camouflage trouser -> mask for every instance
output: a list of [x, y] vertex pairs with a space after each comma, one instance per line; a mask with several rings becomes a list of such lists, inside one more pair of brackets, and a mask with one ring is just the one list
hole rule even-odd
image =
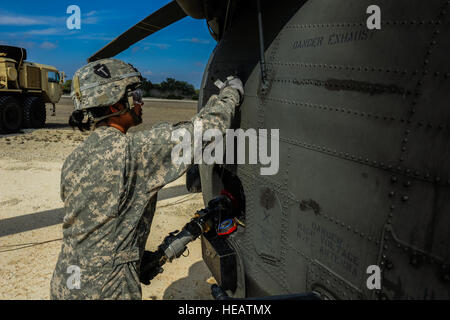
[[67, 263], [68, 259], [64, 259], [60, 256], [51, 280], [50, 297], [53, 300], [107, 300], [111, 299], [116, 300], [142, 300], [142, 293], [139, 278], [139, 272], [136, 267], [139, 261], [126, 262], [118, 264], [114, 264], [110, 262], [104, 263], [91, 264], [87, 266], [83, 264]]

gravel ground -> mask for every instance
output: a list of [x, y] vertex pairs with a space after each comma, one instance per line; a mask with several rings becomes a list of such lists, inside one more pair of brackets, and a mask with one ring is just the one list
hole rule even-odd
[[[22, 133], [0, 136], [0, 299], [48, 299], [50, 281], [60, 249], [62, 236], [61, 223], [64, 215], [63, 204], [59, 197], [60, 170], [65, 159], [78, 144], [82, 143], [89, 133], [82, 133], [67, 126], [67, 120], [72, 110], [71, 100], [64, 97], [57, 106], [56, 116], [52, 116], [49, 108], [47, 112], [47, 127], [41, 130], [25, 129]], [[200, 242], [196, 241], [188, 246], [190, 254], [164, 266], [165, 272], [156, 277], [149, 286], [143, 286], [143, 299], [211, 299], [210, 286], [214, 281], [208, 269], [201, 258]], [[147, 250], [154, 250], [169, 232], [182, 228], [195, 211], [203, 207], [202, 194], [188, 194], [184, 186], [185, 176], [160, 190], [158, 205], [147, 246]], [[145, 101], [144, 112], [144, 123], [132, 130], [141, 130], [147, 128], [160, 121], [176, 122], [189, 119], [196, 113], [196, 102]]]

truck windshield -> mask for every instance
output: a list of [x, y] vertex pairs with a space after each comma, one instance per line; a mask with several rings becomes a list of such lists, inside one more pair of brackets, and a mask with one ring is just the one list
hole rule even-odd
[[59, 73], [51, 71], [49, 71], [48, 74], [48, 81], [51, 82], [59, 83], [60, 79]]

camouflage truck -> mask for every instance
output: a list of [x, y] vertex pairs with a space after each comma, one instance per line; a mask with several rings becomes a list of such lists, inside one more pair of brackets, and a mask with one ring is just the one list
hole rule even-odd
[[64, 73], [59, 71], [54, 67], [25, 61], [27, 57], [27, 53], [25, 49], [16, 47], [6, 46], [0, 46], [0, 133], [10, 133], [17, 132], [22, 128], [41, 128], [45, 126], [46, 116], [46, 103], [52, 104], [54, 113], [56, 103], [58, 103], [62, 93], [62, 85], [64, 81]]

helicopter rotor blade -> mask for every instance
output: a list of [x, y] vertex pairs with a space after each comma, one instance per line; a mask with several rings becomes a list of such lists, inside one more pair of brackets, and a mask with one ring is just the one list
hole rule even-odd
[[138, 23], [116, 38], [88, 59], [88, 62], [92, 62], [100, 59], [112, 57], [127, 49], [132, 45], [152, 34], [166, 27], [175, 22], [180, 20], [186, 16], [186, 14], [177, 3], [175, 0], [150, 15]]

